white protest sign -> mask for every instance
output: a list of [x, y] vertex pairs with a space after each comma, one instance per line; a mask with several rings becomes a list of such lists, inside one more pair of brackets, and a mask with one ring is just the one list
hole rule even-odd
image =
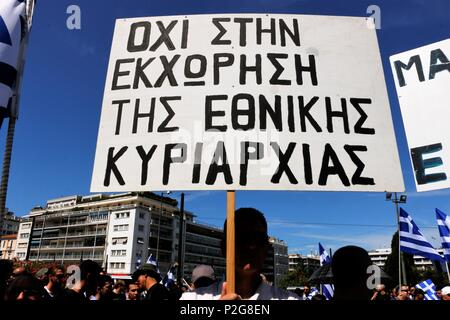
[[446, 188], [450, 187], [450, 131], [449, 127], [450, 111], [450, 39], [398, 54], [390, 57], [391, 64], [393, 72], [410, 153], [412, 165], [414, 172], [417, 192]]
[[106, 81], [91, 188], [94, 192], [168, 190], [322, 190], [345, 191], [402, 191], [404, 186], [375, 29], [363, 18], [292, 15], [246, 14], [207, 15], [135, 18], [117, 20]]

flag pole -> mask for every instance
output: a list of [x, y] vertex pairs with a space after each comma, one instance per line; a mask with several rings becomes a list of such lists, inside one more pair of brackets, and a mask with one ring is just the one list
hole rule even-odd
[[235, 191], [227, 191], [227, 223], [226, 246], [226, 275], [227, 289], [227, 293], [235, 293]]
[[2, 177], [0, 185], [0, 227], [3, 227], [3, 218], [6, 213], [6, 201], [9, 177], [12, 149], [14, 140], [15, 126], [18, 116], [18, 112], [22, 80], [25, 63], [25, 54], [28, 44], [29, 36], [34, 8], [35, 4], [35, 0], [28, 0], [25, 5], [25, 19], [26, 21], [24, 38], [20, 46], [19, 53], [16, 82], [15, 82], [10, 106], [11, 114], [8, 123], [8, 130], [6, 140], [2, 172]]
[[398, 292], [400, 292], [402, 283], [402, 277], [401, 279], [402, 274], [401, 270], [402, 266], [401, 251], [400, 232], [400, 215], [398, 207], [398, 203], [397, 194], [395, 191], [394, 196], [394, 201], [396, 208], [397, 219], [398, 235], [398, 259], [399, 279], [399, 285]]
[[445, 260], [446, 269], [448, 277], [449, 282], [450, 284], [450, 274], [448, 264], [449, 263]]

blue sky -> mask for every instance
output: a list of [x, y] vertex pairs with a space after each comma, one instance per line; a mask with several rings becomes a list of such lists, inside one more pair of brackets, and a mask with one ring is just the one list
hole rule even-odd
[[[354, 16], [369, 16], [366, 12], [369, 5], [378, 5], [381, 10], [381, 27], [378, 34], [408, 201], [404, 207], [413, 217], [430, 241], [438, 246], [439, 240], [434, 218], [434, 208], [438, 207], [445, 212], [450, 212], [450, 190], [416, 193], [399, 107], [389, 62], [390, 55], [446, 39], [450, 37], [450, 2], [446, 0], [389, 0], [384, 1], [346, 0], [317, 0], [305, 1], [283, 0], [235, 1], [187, 0], [183, 1], [155, 0], [95, 0], [40, 0], [37, 5], [27, 57], [19, 119], [16, 130], [7, 202], [7, 206], [18, 215], [26, 215], [33, 206], [45, 204], [47, 199], [76, 194], [85, 195], [89, 193], [104, 86], [115, 19], [127, 17], [221, 13], [273, 13]], [[290, 252], [309, 253], [316, 250], [319, 241], [327, 248], [335, 250], [343, 245], [354, 244], [370, 249], [389, 246], [396, 224], [395, 206], [390, 202], [386, 202], [384, 193], [314, 192], [249, 192], [237, 192], [237, 207], [252, 206], [264, 212], [269, 222], [269, 233], [288, 242]], [[225, 216], [226, 192], [202, 192], [187, 192], [186, 209], [195, 213], [199, 221], [221, 226]], [[81, 9], [81, 30], [66, 29], [67, 6], [77, 4]], [[4, 148], [6, 129], [6, 125], [0, 131], [0, 149]]]

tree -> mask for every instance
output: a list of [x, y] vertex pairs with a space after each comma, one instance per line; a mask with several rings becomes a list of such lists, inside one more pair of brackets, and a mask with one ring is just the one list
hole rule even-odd
[[[385, 272], [390, 276], [392, 280], [390, 284], [394, 286], [398, 284], [399, 267], [398, 262], [399, 252], [398, 239], [398, 231], [392, 236], [391, 247], [391, 254], [387, 258], [385, 265]], [[402, 252], [403, 259], [404, 269], [406, 275], [406, 284], [411, 285], [417, 285], [419, 278], [419, 274], [414, 264], [413, 255]], [[402, 279], [405, 278], [402, 274]]]
[[294, 271], [289, 271], [286, 275], [281, 278], [280, 281], [279, 285], [281, 288], [294, 287], [302, 286], [308, 283], [310, 281], [308, 281], [310, 277], [315, 270], [315, 268], [309, 265], [305, 266], [302, 260], [296, 267]]

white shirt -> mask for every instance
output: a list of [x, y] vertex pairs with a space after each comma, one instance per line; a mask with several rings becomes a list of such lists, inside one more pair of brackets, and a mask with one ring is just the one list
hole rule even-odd
[[[262, 281], [260, 285], [253, 296], [246, 300], [301, 300], [296, 294], [271, 286], [263, 281]], [[223, 282], [217, 282], [208, 287], [199, 288], [192, 292], [185, 292], [179, 300], [218, 300], [221, 295]]]

